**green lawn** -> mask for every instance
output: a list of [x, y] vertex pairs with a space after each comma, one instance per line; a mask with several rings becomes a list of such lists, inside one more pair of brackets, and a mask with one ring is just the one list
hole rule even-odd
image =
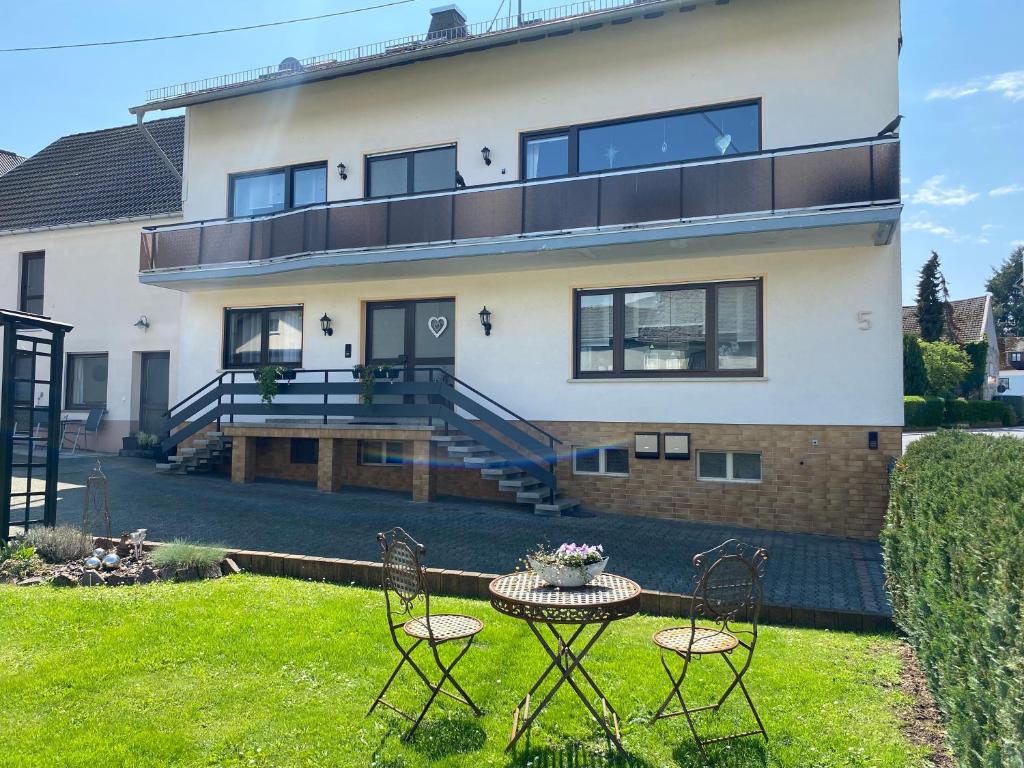
[[[433, 710], [410, 745], [399, 741], [406, 722], [386, 710], [363, 717], [397, 657], [387, 635], [381, 594], [370, 590], [247, 575], [211, 582], [110, 589], [0, 588], [0, 731], [4, 735], [0, 766], [389, 766], [604, 766], [605, 741], [566, 685], [513, 755], [504, 754], [512, 708], [542, 668], [545, 658], [524, 624], [496, 614], [485, 601], [437, 598], [434, 609], [467, 612], [482, 618], [487, 625], [461, 666], [460, 680], [486, 712], [479, 720], [449, 699]], [[748, 682], [772, 741], [745, 740], [712, 750], [712, 764], [723, 766], [920, 766], [924, 755], [900, 733], [898, 713], [907, 703], [898, 688], [899, 666], [892, 637], [766, 627]], [[635, 617], [612, 626], [588, 658], [590, 670], [623, 717], [623, 740], [639, 766], [687, 766], [702, 764], [682, 718], [650, 726], [645, 722], [668, 688], [649, 637], [665, 618]], [[726, 683], [725, 666], [712, 659], [697, 665], [691, 677], [695, 692]], [[719, 716], [704, 720], [712, 730], [748, 724], [738, 695]], [[400, 704], [414, 708], [425, 690], [410, 672], [394, 689]]]

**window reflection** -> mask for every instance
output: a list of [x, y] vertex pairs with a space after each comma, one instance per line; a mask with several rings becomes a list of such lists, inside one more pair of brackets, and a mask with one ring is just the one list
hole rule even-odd
[[579, 332], [579, 370], [584, 371], [613, 371], [613, 297], [610, 293], [603, 295], [585, 295], [580, 297]]
[[624, 365], [625, 370], [702, 370], [707, 368], [706, 341], [706, 291], [702, 289], [658, 291], [625, 294]]
[[526, 141], [525, 147], [526, 151], [526, 179], [534, 179], [561, 176], [569, 174], [569, 141], [567, 133], [559, 135], [533, 138]]

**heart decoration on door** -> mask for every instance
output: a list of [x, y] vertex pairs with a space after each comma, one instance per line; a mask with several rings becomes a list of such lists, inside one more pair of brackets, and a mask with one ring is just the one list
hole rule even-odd
[[448, 322], [446, 317], [442, 316], [429, 317], [427, 322], [428, 328], [435, 338], [440, 338], [447, 328]]

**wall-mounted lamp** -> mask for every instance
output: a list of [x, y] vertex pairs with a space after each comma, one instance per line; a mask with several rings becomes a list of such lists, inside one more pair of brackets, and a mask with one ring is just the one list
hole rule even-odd
[[482, 157], [486, 165], [490, 166], [492, 162], [491, 155], [491, 151], [488, 146], [484, 146], [481, 150]]
[[480, 321], [486, 336], [490, 335], [492, 327], [491, 318], [491, 313], [485, 305], [479, 313]]
[[141, 315], [139, 319], [134, 323], [134, 327], [135, 327], [141, 330], [146, 330], [150, 327], [150, 323], [147, 315]]
[[347, 172], [347, 167], [343, 162], [339, 162], [336, 167], [338, 171], [339, 177], [343, 180], [347, 180], [348, 177]]
[[325, 313], [320, 319], [321, 328], [325, 336], [329, 337], [333, 335], [332, 321], [330, 317]]

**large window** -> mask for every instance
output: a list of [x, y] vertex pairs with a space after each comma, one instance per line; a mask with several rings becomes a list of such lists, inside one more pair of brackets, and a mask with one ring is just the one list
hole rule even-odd
[[595, 448], [573, 447], [572, 451], [573, 463], [573, 474], [578, 475], [601, 475], [623, 477], [629, 476], [629, 452], [627, 448], [619, 446], [607, 446]]
[[760, 102], [709, 108], [574, 127], [524, 136], [522, 147], [522, 177], [528, 180], [662, 164], [748, 153], [760, 150]]
[[575, 299], [575, 375], [580, 378], [745, 375], [761, 375], [761, 281], [751, 281], [577, 291]]
[[43, 298], [45, 253], [41, 252], [21, 253], [21, 276], [19, 305], [20, 311], [38, 314], [43, 314], [44, 306]]
[[447, 146], [436, 148], [368, 157], [366, 161], [366, 193], [370, 198], [454, 189], [456, 185], [456, 146]]
[[230, 216], [240, 217], [272, 213], [326, 201], [327, 174], [326, 163], [296, 166], [263, 171], [230, 176]]
[[71, 409], [86, 410], [106, 407], [108, 368], [108, 355], [104, 353], [92, 354], [67, 354], [66, 390], [66, 408]]
[[225, 335], [224, 368], [255, 368], [263, 365], [276, 364], [295, 367], [301, 365], [303, 309], [299, 306], [287, 307], [271, 307], [248, 309], [225, 309]]
[[751, 483], [760, 482], [762, 478], [762, 457], [760, 453], [751, 452], [715, 451], [702, 451], [698, 451], [698, 479], [705, 480], [731, 482], [744, 482]]
[[400, 465], [405, 462], [403, 443], [398, 441], [364, 440], [360, 440], [358, 444], [358, 463], [362, 465], [377, 466]]

